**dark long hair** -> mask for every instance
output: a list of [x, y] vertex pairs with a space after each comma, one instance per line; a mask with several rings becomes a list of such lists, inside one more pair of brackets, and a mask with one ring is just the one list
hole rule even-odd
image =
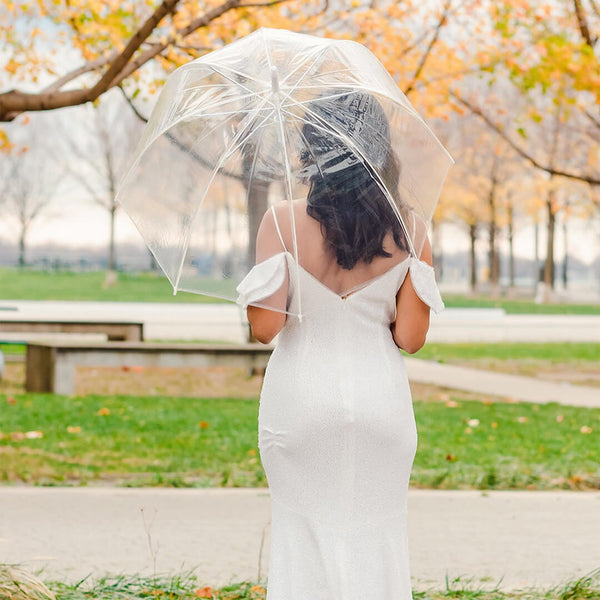
[[[360, 261], [369, 263], [377, 256], [392, 257], [383, 247], [384, 238], [390, 231], [398, 248], [409, 251], [406, 234], [391, 204], [384, 187], [392, 194], [398, 193], [399, 165], [391, 147], [388, 121], [380, 104], [372, 95], [361, 92], [348, 93], [315, 99], [310, 105], [302, 132], [307, 148], [303, 156], [304, 167], [309, 170], [309, 190], [307, 200], [307, 213], [321, 224], [322, 233], [335, 254], [337, 262], [342, 268], [351, 269]], [[364, 150], [364, 158], [353, 148]]]

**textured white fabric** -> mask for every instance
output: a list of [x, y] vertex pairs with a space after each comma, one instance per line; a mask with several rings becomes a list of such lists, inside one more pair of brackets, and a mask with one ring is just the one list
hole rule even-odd
[[286, 251], [272, 256], [266, 260], [254, 266], [248, 274], [237, 287], [238, 297], [236, 303], [246, 308], [250, 304], [256, 303], [273, 295], [283, 284], [286, 278], [287, 269], [286, 260]]
[[419, 295], [424, 299], [435, 299], [435, 280], [423, 275], [419, 262], [406, 259], [346, 297], [338, 295], [295, 262], [288, 252], [271, 257], [269, 267], [258, 265], [250, 273], [252, 291], [260, 288], [258, 279], [273, 282], [273, 273], [286, 263], [290, 270], [288, 300], [293, 313], [297, 301], [296, 282], [302, 284], [305, 319], [288, 316], [266, 371], [259, 409], [259, 448], [272, 496], [272, 535], [267, 600], [353, 600], [361, 596], [370, 600], [411, 600], [411, 590], [406, 525], [406, 503], [409, 478], [417, 440], [411, 397], [403, 357], [394, 342], [389, 327], [396, 314], [396, 295], [410, 267], [412, 278], [425, 287]]
[[410, 273], [412, 285], [420, 299], [428, 305], [437, 314], [444, 310], [445, 307], [435, 280], [435, 276], [433, 267], [423, 261], [411, 256], [409, 259], [410, 263]]

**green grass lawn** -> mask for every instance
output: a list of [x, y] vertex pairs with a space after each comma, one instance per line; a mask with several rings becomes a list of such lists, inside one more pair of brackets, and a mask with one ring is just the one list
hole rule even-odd
[[[414, 356], [421, 359], [442, 362], [455, 359], [464, 360], [487, 358], [502, 360], [541, 360], [553, 363], [559, 362], [563, 363], [583, 361], [600, 362], [600, 344], [590, 343], [536, 343], [520, 342], [518, 343], [455, 343], [451, 344], [439, 343], [428, 343]], [[25, 354], [26, 345], [3, 344], [0, 340], [0, 349], [7, 354]], [[206, 343], [217, 343], [213, 341], [202, 340]], [[172, 340], [162, 340], [166, 343], [172, 343]]]
[[531, 300], [511, 299], [493, 299], [481, 296], [444, 295], [444, 302], [447, 308], [500, 308], [505, 310], [509, 314], [576, 314], [589, 315], [600, 314], [600, 305], [596, 304], [537, 304]]
[[[121, 485], [212, 486], [266, 486], [257, 448], [257, 400], [197, 399], [169, 397], [95, 396], [78, 397], [26, 394], [16, 396], [0, 396], [2, 439], [0, 443], [0, 481], [49, 485], [78, 484], [108, 481]], [[414, 405], [419, 432], [419, 446], [412, 474], [412, 486], [434, 488], [527, 489], [600, 489], [600, 410], [564, 406], [467, 400], [458, 393], [447, 395], [415, 399]]]
[[427, 343], [414, 357], [422, 359], [443, 362], [451, 360], [468, 360], [485, 358], [501, 360], [534, 360], [547, 361], [551, 363], [570, 363], [582, 361], [591, 362], [600, 362], [600, 344], [590, 343], [536, 343], [469, 343], [451, 344]]
[[[219, 302], [216, 299], [183, 292], [173, 297], [171, 285], [163, 274], [156, 273], [120, 273], [118, 283], [114, 288], [103, 289], [105, 273], [100, 271], [80, 273], [60, 272], [49, 272], [25, 269], [21, 271], [13, 268], [0, 268], [0, 301], [21, 300], [62, 300], [85, 301], [172, 302]], [[558, 314], [600, 314], [600, 305], [551, 304], [539, 305], [532, 301], [505, 299], [494, 300], [489, 298], [454, 295], [444, 295], [446, 307], [503, 308], [507, 313]], [[232, 298], [235, 294], [230, 284], [229, 294]]]
[[209, 303], [220, 302], [217, 299], [185, 292], [181, 292], [174, 296], [172, 286], [164, 275], [156, 273], [119, 273], [117, 286], [104, 289], [105, 272], [70, 273], [66, 272], [55, 273], [51, 272], [0, 268], [0, 298], [8, 305], [10, 300], [43, 300], [149, 302]]
[[[0, 591], [0, 598], [19, 600], [49, 600], [53, 597], [57, 600], [139, 600], [153, 597], [174, 600], [191, 600], [201, 598], [209, 598], [213, 600], [264, 600], [266, 593], [265, 583], [242, 582], [220, 587], [211, 587], [191, 571], [173, 575], [140, 576], [136, 575], [108, 575], [71, 584], [60, 581], [45, 581], [45, 585], [38, 579], [29, 582], [28, 573], [22, 573], [7, 565], [0, 565]], [[527, 588], [510, 591], [484, 583], [465, 582], [463, 578], [447, 582], [444, 589], [413, 589], [414, 600], [444, 600], [448, 599], [467, 600], [597, 600], [600, 596], [600, 570], [583, 577], [552, 588]], [[367, 598], [364, 590], [356, 590], [356, 600]], [[1, 595], [2, 589], [6, 590], [6, 596]]]

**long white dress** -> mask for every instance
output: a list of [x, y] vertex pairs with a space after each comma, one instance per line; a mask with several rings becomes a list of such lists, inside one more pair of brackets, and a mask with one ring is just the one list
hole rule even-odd
[[251, 270], [242, 289], [259, 289], [277, 270], [286, 269], [289, 276], [288, 305], [290, 312], [298, 312], [297, 281], [302, 287], [303, 319], [288, 317], [267, 368], [260, 400], [259, 419], [259, 450], [270, 488], [272, 504], [271, 544], [267, 600], [350, 600], [358, 597], [373, 600], [407, 600], [412, 599], [406, 529], [407, 491], [417, 440], [412, 403], [403, 357], [392, 339], [390, 324], [396, 317], [396, 295], [410, 268], [412, 284], [422, 299], [437, 310], [443, 307], [430, 266], [410, 256], [346, 297], [338, 295], [294, 261], [290, 252], [283, 252]]

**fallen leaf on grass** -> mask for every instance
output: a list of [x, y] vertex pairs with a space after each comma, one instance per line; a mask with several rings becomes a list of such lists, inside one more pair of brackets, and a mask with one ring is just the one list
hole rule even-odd
[[565, 417], [561, 414], [558, 414], [556, 418], [556, 422], [561, 423], [559, 422], [563, 422], [564, 418]]
[[99, 409], [96, 414], [99, 416], [106, 416], [110, 414], [110, 409], [106, 407], [103, 407]]
[[8, 404], [12, 404], [13, 405], [17, 403], [17, 399], [12, 396], [7, 396], [6, 401]]
[[81, 427], [79, 426], [68, 426], [67, 428], [67, 432], [70, 433], [77, 433], [81, 432]]
[[205, 421], [200, 421], [199, 420], [198, 425], [201, 429], [208, 429], [210, 426], [209, 422]]
[[211, 587], [206, 587], [202, 588], [197, 588], [195, 591], [195, 595], [200, 598], [213, 598], [213, 591]]
[[455, 408], [459, 406], [459, 403], [453, 400], [449, 400], [445, 402], [445, 406], [451, 408]]
[[496, 422], [492, 422], [491, 427], [495, 429], [496, 428], [498, 427], [498, 423]]
[[528, 417], [524, 416], [521, 416], [517, 418], [517, 421], [520, 423], [526, 423], [528, 421]]
[[457, 460], [457, 458], [455, 455], [451, 454], [447, 454], [445, 457], [446, 461], [452, 462]]
[[585, 425], [580, 428], [580, 432], [583, 434], [588, 434], [592, 433], [593, 429], [590, 427]]
[[43, 432], [38, 430], [31, 430], [33, 431], [28, 431], [24, 434], [25, 438], [30, 439], [38, 439], [43, 437]]
[[25, 439], [25, 435], [23, 432], [17, 431], [18, 432], [13, 432], [10, 434], [11, 440], [16, 441], [20, 441], [24, 439]]
[[480, 422], [479, 419], [469, 419], [467, 422], [467, 424], [471, 427], [475, 427], [479, 426]]

